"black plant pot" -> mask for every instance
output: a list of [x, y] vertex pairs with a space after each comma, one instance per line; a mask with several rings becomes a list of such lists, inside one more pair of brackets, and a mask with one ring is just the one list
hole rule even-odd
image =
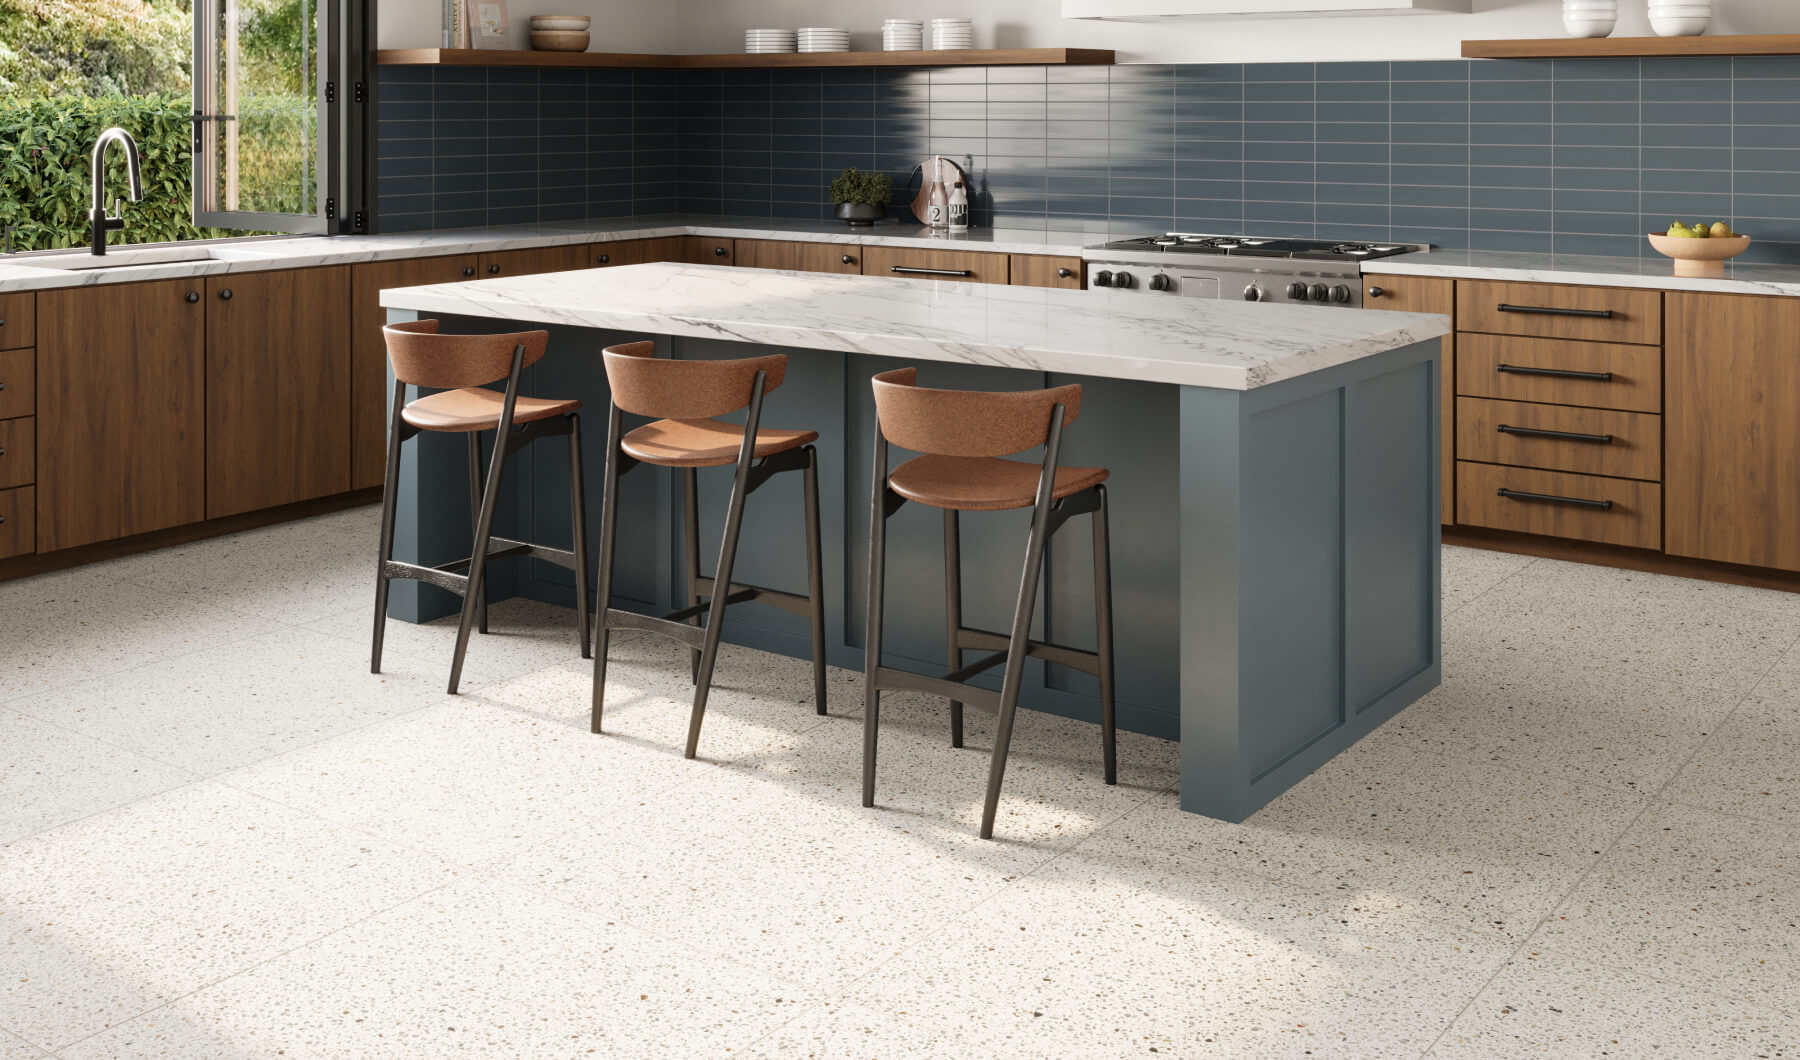
[[877, 204], [843, 203], [838, 205], [835, 212], [836, 217], [847, 222], [851, 226], [870, 226], [886, 216], [886, 206]]

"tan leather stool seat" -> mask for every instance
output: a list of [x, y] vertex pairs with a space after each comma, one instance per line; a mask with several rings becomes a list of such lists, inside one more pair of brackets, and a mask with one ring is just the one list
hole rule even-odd
[[[1031, 507], [1035, 503], [1042, 465], [992, 457], [962, 457], [928, 454], [909, 460], [890, 472], [889, 487], [906, 499], [941, 509], [972, 511], [1004, 510]], [[1058, 467], [1053, 481], [1053, 500], [1060, 500], [1107, 480], [1110, 471], [1103, 468]]]
[[[668, 467], [691, 468], [731, 465], [737, 461], [744, 433], [743, 426], [709, 418], [688, 420], [662, 419], [629, 431], [620, 441], [621, 449], [634, 458], [645, 463]], [[818, 432], [809, 430], [759, 429], [752, 456], [757, 459], [803, 447], [818, 439]]]
[[[452, 432], [486, 431], [497, 428], [504, 403], [504, 394], [487, 388], [473, 387], [446, 391], [419, 398], [405, 406], [401, 416], [407, 423], [421, 430]], [[514, 424], [518, 425], [575, 413], [582, 407], [579, 400], [556, 400], [519, 396], [515, 403]]]

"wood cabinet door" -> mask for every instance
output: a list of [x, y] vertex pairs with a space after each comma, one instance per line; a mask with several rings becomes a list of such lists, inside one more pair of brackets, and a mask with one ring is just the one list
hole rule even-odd
[[1010, 255], [1010, 284], [1082, 290], [1084, 284], [1084, 272], [1082, 260], [1077, 257], [1059, 257], [1044, 255]]
[[[1662, 343], [1663, 304], [1661, 291], [1561, 284], [1466, 280], [1457, 282], [1457, 328], [1463, 331], [1545, 338], [1655, 345]], [[1373, 281], [1383, 286], [1400, 277], [1380, 277]]]
[[351, 355], [349, 327], [350, 267], [332, 267], [215, 276], [206, 281], [206, 518], [215, 518], [345, 492], [350, 488]]
[[1008, 255], [995, 252], [930, 250], [907, 248], [867, 246], [863, 251], [863, 274], [870, 276], [981, 283], [1005, 284], [1009, 282]]
[[205, 516], [205, 286], [200, 280], [172, 280], [41, 292], [36, 303], [40, 363], [37, 375], [37, 551], [47, 552], [201, 521]]
[[1665, 353], [1665, 550], [1673, 555], [1800, 571], [1800, 300], [1767, 296], [1672, 293], [1667, 294], [1667, 347]]
[[477, 278], [489, 278], [526, 275], [576, 270], [590, 267], [589, 247], [585, 244], [578, 244], [479, 254]]
[[[1430, 313], [1451, 316], [1454, 324], [1456, 305], [1455, 281], [1447, 278], [1388, 275], [1364, 276], [1367, 287], [1364, 308], [1409, 312]], [[1441, 519], [1443, 526], [1456, 524], [1456, 498], [1456, 334], [1443, 337], [1440, 361], [1441, 441]]]
[[735, 261], [738, 267], [857, 275], [861, 273], [861, 249], [858, 245], [815, 242], [760, 240], [737, 240], [735, 246]]
[[688, 236], [685, 240], [685, 260], [690, 263], [729, 266], [734, 264], [734, 239], [705, 236]]
[[635, 241], [634, 263], [683, 262], [689, 260], [688, 236], [668, 236], [651, 238]]
[[386, 321], [386, 310], [379, 305], [379, 293], [385, 289], [462, 281], [478, 276], [476, 255], [459, 255], [366, 263], [352, 266], [350, 328], [350, 488], [357, 489], [382, 485], [385, 475], [388, 386], [386, 349], [381, 329]]

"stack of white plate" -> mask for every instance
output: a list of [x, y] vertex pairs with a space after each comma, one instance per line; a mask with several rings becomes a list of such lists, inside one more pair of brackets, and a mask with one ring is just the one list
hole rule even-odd
[[1565, 27], [1570, 36], [1580, 38], [1596, 38], [1609, 36], [1615, 27], [1618, 16], [1618, 0], [1563, 0], [1563, 19]]
[[849, 31], [844, 28], [806, 27], [798, 30], [798, 50], [803, 53], [826, 52], [849, 52]]
[[1708, 28], [1712, 14], [1712, 3], [1708, 0], [1651, 0], [1649, 7], [1649, 20], [1654, 31], [1661, 36], [1687, 36], [1704, 34]]
[[797, 51], [797, 35], [794, 29], [750, 29], [745, 32], [745, 53], [791, 53]]
[[883, 27], [883, 45], [885, 51], [907, 51], [924, 50], [924, 20], [892, 18], [885, 21]]
[[953, 50], [973, 48], [973, 32], [970, 18], [935, 18], [931, 20], [932, 36], [932, 49], [937, 50]]

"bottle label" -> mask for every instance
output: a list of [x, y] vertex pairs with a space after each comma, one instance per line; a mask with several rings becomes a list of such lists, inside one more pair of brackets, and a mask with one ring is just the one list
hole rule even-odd
[[927, 224], [934, 226], [940, 226], [946, 224], [945, 204], [934, 202], [928, 205], [928, 211]]
[[954, 228], [966, 228], [968, 224], [968, 203], [964, 202], [952, 201], [948, 208], [948, 226]]

